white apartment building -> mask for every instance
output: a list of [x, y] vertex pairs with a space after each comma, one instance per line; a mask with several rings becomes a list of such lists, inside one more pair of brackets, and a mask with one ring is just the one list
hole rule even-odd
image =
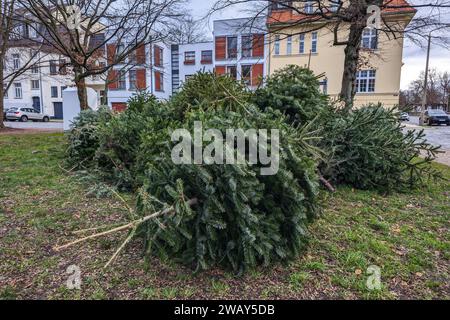
[[[150, 44], [137, 49], [136, 54], [132, 57], [128, 57], [124, 63], [115, 65], [109, 73], [107, 88], [108, 106], [116, 111], [123, 111], [126, 107], [126, 103], [131, 97], [139, 92], [145, 91], [152, 94], [159, 99], [168, 99], [172, 93], [171, 72], [171, 53], [170, 46], [160, 42], [154, 44]], [[120, 49], [117, 45], [112, 43], [107, 45], [107, 60], [113, 61], [112, 55], [116, 54]], [[132, 62], [128, 59], [136, 59]]]
[[189, 77], [200, 71], [207, 72], [213, 72], [214, 68], [214, 44], [212, 40], [207, 42], [185, 44], [175, 44], [171, 45], [171, 61], [172, 83], [172, 93], [178, 92], [177, 91]]
[[237, 19], [217, 20], [213, 22], [214, 48], [214, 65], [216, 74], [227, 74], [238, 80], [243, 80], [251, 89], [255, 88], [261, 84], [261, 79], [267, 75], [269, 69], [267, 64], [269, 57], [269, 52], [265, 34], [267, 33], [265, 18], [254, 19], [246, 18]]
[[[40, 112], [45, 113], [53, 117], [62, 119], [62, 91], [73, 83], [66, 67], [59, 67], [65, 64], [65, 59], [55, 54], [40, 52], [41, 58], [40, 62], [26, 70], [23, 74], [12, 80], [10, 87], [5, 93], [4, 104], [5, 108], [16, 107], [31, 107]], [[9, 74], [15, 70], [17, 70], [30, 63], [30, 60], [33, 54], [29, 48], [16, 47], [9, 50], [7, 56], [5, 66], [5, 75]], [[36, 57], [37, 62], [40, 57]]]

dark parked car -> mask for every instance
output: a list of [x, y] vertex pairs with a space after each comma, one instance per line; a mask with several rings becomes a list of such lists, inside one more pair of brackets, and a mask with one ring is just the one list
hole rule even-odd
[[443, 110], [434, 109], [430, 109], [425, 111], [425, 113], [424, 122], [428, 124], [430, 126], [434, 124], [439, 124], [437, 125], [443, 124], [447, 124], [445, 125], [450, 126], [450, 116], [443, 111]]

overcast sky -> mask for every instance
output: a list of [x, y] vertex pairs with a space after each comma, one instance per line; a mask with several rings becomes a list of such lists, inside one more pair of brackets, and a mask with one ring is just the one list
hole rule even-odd
[[[401, 89], [406, 89], [411, 81], [416, 79], [425, 68], [426, 50], [418, 47], [405, 40], [403, 56], [403, 64], [401, 78]], [[435, 45], [431, 47], [430, 62], [430, 68], [435, 68], [441, 71], [450, 71], [450, 51]], [[212, 19], [223, 19], [245, 17], [249, 15], [245, 10], [236, 7], [215, 13], [209, 21], [205, 23], [205, 31], [210, 38], [212, 35]], [[188, 0], [192, 9], [192, 13], [196, 19], [205, 17], [215, 2], [215, 0]], [[416, 2], [422, 0], [415, 0]]]

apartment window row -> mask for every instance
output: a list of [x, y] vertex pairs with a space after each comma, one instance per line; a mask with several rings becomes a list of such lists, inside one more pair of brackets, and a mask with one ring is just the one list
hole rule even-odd
[[242, 64], [239, 71], [238, 68], [236, 65], [216, 66], [215, 71], [218, 74], [225, 74], [234, 79], [240, 78], [246, 85], [251, 86], [256, 86], [260, 84], [263, 74], [263, 64]]
[[[187, 65], [194, 65], [196, 60], [196, 52], [194, 51], [186, 51], [184, 54], [184, 64]], [[200, 63], [203, 64], [212, 64], [212, 50], [202, 50], [201, 53]]]
[[[258, 57], [259, 58], [264, 56], [264, 35], [260, 34], [248, 34], [240, 36], [241, 41], [240, 45], [240, 49], [241, 57], [244, 58]], [[215, 38], [215, 52], [216, 60], [233, 59], [237, 59], [239, 50], [238, 45], [238, 36], [233, 35], [231, 36], [219, 36]]]
[[[106, 45], [107, 49], [106, 52], [108, 64], [118, 64], [118, 62], [128, 63], [134, 65], [144, 65], [146, 62], [146, 49], [144, 44], [140, 46], [126, 56], [124, 56], [125, 44], [122, 43], [118, 44], [111, 43]], [[163, 62], [164, 49], [158, 45], [154, 45], [150, 51], [150, 62], [153, 62], [153, 65], [157, 67], [163, 67], [164, 60]], [[120, 59], [122, 61], [117, 61]]]
[[[310, 46], [311, 53], [317, 53], [318, 51], [318, 33], [316, 32], [312, 32], [311, 35], [311, 48]], [[285, 55], [289, 55], [293, 54], [293, 37], [295, 36], [289, 35], [286, 38], [286, 50]], [[298, 36], [298, 53], [300, 54], [304, 54], [305, 52], [305, 34], [301, 34], [299, 35]], [[280, 48], [281, 39], [280, 35], [275, 35], [274, 44], [274, 55], [278, 55], [282, 54]]]
[[51, 98], [58, 98], [59, 96], [59, 92], [60, 90], [60, 95], [61, 99], [63, 95], [63, 91], [68, 87], [66, 86], [61, 86], [59, 91], [57, 86], [51, 86], [50, 88]]
[[[14, 98], [17, 99], [22, 99], [23, 97], [23, 90], [22, 83], [18, 82], [17, 82], [13, 84], [14, 94]], [[56, 86], [51, 86], [50, 88], [50, 92], [51, 98], [58, 98], [58, 87]], [[40, 88], [40, 84], [39, 80], [31, 80], [31, 90], [39, 90]], [[61, 98], [63, 90], [67, 88], [66, 86], [61, 86], [60, 90], [61, 92]], [[8, 99], [8, 92], [6, 89], [4, 92], [4, 97]]]
[[[147, 89], [146, 78], [146, 69], [134, 69], [129, 71], [128, 70], [128, 75], [129, 85], [128, 90], [143, 90]], [[126, 82], [127, 73], [123, 70], [111, 70], [108, 76], [108, 88], [111, 90], [127, 90], [127, 80]], [[155, 91], [164, 91], [164, 77], [162, 72], [158, 71], [154, 71]]]

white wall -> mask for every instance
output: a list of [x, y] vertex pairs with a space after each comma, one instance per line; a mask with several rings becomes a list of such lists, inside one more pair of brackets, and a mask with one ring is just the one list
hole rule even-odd
[[[55, 54], [42, 54], [41, 68], [39, 70], [40, 73], [35, 74], [28, 70], [22, 75], [15, 79], [8, 91], [8, 97], [4, 99], [5, 107], [15, 107], [20, 106], [33, 107], [33, 97], [39, 97], [41, 106], [41, 111], [53, 117], [54, 111], [53, 102], [62, 102], [62, 87], [72, 85], [71, 76], [69, 75], [51, 75], [50, 73], [49, 60], [56, 60], [59, 62], [59, 55]], [[20, 58], [20, 65], [23, 66], [30, 60], [29, 49], [25, 48], [14, 48], [9, 50], [7, 57], [8, 63], [5, 72], [7, 75], [10, 71], [11, 63], [13, 54], [18, 53]], [[16, 98], [14, 83], [20, 83], [22, 88], [22, 98]], [[51, 97], [51, 86], [56, 86], [58, 90], [58, 96], [55, 98]], [[31, 80], [39, 80], [40, 88], [36, 90], [32, 88]]]
[[[172, 95], [171, 76], [171, 51], [169, 46], [161, 42], [146, 46], [146, 63], [141, 68], [146, 68], [146, 80], [147, 92], [154, 94], [157, 99], [167, 99]], [[108, 89], [108, 105], [111, 109], [112, 103], [121, 102], [119, 103], [127, 102], [127, 100], [138, 92], [134, 90], [129, 90], [130, 85], [128, 72], [125, 77], [126, 85], [126, 90], [122, 90]], [[163, 67], [158, 67], [152, 66], [153, 52], [154, 45], [156, 45], [163, 48]], [[164, 80], [163, 85], [163, 91], [155, 91], [155, 86], [154, 72], [159, 71], [163, 73]], [[119, 70], [125, 66], [122, 65], [118, 65], [113, 68]]]
[[[59, 62], [60, 58], [69, 60], [57, 54], [51, 54], [42, 52], [40, 58], [34, 59], [40, 63], [39, 73], [32, 73], [31, 69], [27, 70], [24, 74], [15, 79], [8, 91], [8, 97], [4, 98], [5, 107], [33, 107], [33, 97], [39, 97], [42, 112], [52, 117], [54, 116], [54, 103], [63, 103], [62, 93], [63, 87], [69, 87], [74, 86], [73, 74], [67, 66], [67, 74], [63, 75], [58, 74], [54, 75], [50, 74], [50, 65], [49, 61], [53, 60], [57, 61], [57, 70], [59, 70]], [[12, 63], [12, 54], [19, 54], [21, 67], [26, 65], [31, 58], [29, 48], [16, 47], [9, 50], [6, 58], [7, 64], [5, 74], [11, 73]], [[86, 82], [88, 86], [92, 85], [103, 89], [104, 81], [99, 78], [98, 80], [87, 79]], [[22, 99], [15, 98], [15, 92], [14, 83], [21, 83], [22, 89]], [[31, 80], [38, 80], [40, 85], [40, 89], [32, 89]], [[57, 87], [57, 97], [52, 97], [51, 90], [52, 86]], [[99, 92], [97, 94], [99, 98]]]
[[[179, 73], [180, 85], [185, 82], [186, 76], [192, 75], [200, 71], [208, 71], [212, 72], [214, 68], [214, 44], [211, 40], [210, 42], [195, 43], [191, 44], [187, 44], [179, 45]], [[212, 62], [209, 64], [201, 64], [201, 52], [206, 50], [212, 50]], [[185, 52], [189, 51], [195, 51], [195, 64], [184, 64], [185, 56]]]
[[241, 80], [241, 65], [263, 64], [263, 74], [264, 78], [268, 74], [269, 48], [267, 35], [264, 38], [265, 43], [264, 48], [264, 57], [242, 57], [242, 35], [257, 34], [266, 34], [267, 30], [265, 24], [265, 19], [261, 18], [260, 19], [240, 18], [236, 19], [218, 20], [214, 21], [214, 29], [213, 34], [214, 38], [218, 36], [237, 36], [237, 57], [233, 59], [216, 60], [214, 54], [214, 66], [228, 66], [235, 65], [237, 68], [237, 80]]

